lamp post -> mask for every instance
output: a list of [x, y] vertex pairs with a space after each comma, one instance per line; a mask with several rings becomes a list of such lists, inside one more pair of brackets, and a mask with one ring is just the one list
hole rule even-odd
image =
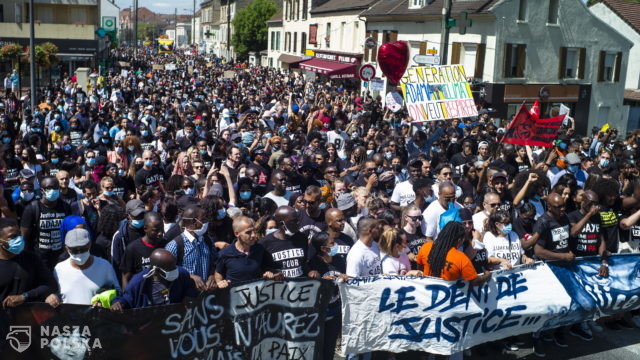
[[35, 110], [35, 102], [36, 90], [35, 81], [36, 83], [35, 74], [35, 55], [34, 40], [35, 36], [34, 29], [34, 9], [33, 11], [34, 4], [34, 0], [29, 0], [29, 19], [30, 33], [29, 42], [30, 72], [30, 105], [32, 114]]

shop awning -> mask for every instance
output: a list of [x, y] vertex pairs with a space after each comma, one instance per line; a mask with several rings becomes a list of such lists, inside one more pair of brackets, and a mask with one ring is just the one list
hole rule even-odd
[[328, 75], [331, 79], [346, 78], [356, 78], [356, 65], [352, 64], [341, 63], [314, 58], [310, 60], [303, 62], [299, 64], [300, 68], [306, 70], [314, 72], [319, 74]]
[[302, 57], [291, 55], [286, 54], [282, 54], [278, 57], [278, 61], [285, 63], [292, 64], [298, 63], [304, 60]]

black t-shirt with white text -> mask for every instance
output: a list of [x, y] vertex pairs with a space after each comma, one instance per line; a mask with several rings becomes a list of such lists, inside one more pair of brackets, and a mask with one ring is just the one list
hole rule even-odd
[[[64, 218], [71, 214], [70, 206], [60, 199], [58, 199], [53, 207], [49, 207], [38, 201], [33, 203], [33, 206], [26, 207], [21, 219], [21, 227], [27, 228], [31, 229], [31, 239], [24, 239], [38, 251], [43, 252], [50, 252], [62, 250], [62, 242], [60, 230], [60, 226]], [[39, 211], [40, 215], [38, 219], [36, 206], [39, 206]]]
[[162, 172], [158, 168], [154, 167], [150, 171], [143, 168], [139, 170], [136, 174], [135, 179], [135, 183], [136, 187], [140, 187], [141, 185], [148, 186], [146, 187], [152, 186], [159, 187], [160, 183], [164, 181], [164, 176]]
[[259, 242], [271, 256], [277, 268], [272, 270], [281, 271], [285, 277], [299, 277], [306, 276], [305, 272], [306, 268], [307, 254], [307, 246], [308, 242], [307, 238], [304, 234], [297, 232], [292, 236], [283, 240], [276, 238], [273, 233], [265, 236]]
[[150, 255], [156, 248], [150, 244], [146, 243], [141, 239], [137, 239], [129, 244], [126, 248], [124, 258], [120, 265], [120, 269], [123, 274], [128, 273], [135, 274], [150, 266]]
[[[601, 230], [600, 218], [599, 214], [596, 214], [587, 221], [578, 235], [570, 237], [570, 246], [572, 251], [577, 256], [584, 256], [597, 255], [598, 253]], [[585, 215], [580, 210], [576, 210], [568, 214], [569, 221], [572, 226], [580, 221]]]
[[558, 221], [551, 217], [548, 213], [544, 213], [538, 220], [534, 226], [534, 233], [539, 233], [540, 235], [537, 241], [537, 244], [550, 251], [558, 253], [567, 253], [570, 249], [569, 241], [570, 233], [570, 227], [569, 220], [565, 215]]

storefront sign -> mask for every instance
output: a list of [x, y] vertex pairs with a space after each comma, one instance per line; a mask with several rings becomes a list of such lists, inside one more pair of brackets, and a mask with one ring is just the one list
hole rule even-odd
[[359, 63], [359, 59], [355, 56], [343, 55], [326, 53], [322, 53], [316, 52], [315, 57], [319, 59], [327, 60], [345, 63], [353, 64], [357, 64]]

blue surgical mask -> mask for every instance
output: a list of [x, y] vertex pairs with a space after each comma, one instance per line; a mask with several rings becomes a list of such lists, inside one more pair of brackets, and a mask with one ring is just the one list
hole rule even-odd
[[131, 225], [135, 228], [138, 229], [142, 228], [144, 225], [144, 219], [139, 219], [141, 220], [129, 220], [131, 221]]
[[579, 166], [577, 165], [569, 165], [568, 170], [570, 173], [574, 174], [578, 172], [579, 170]]
[[240, 194], [240, 198], [245, 201], [250, 199], [252, 194], [252, 192], [250, 191], [242, 191], [238, 194]]
[[107, 144], [109, 143], [109, 139], [104, 138], [102, 139], [101, 140], [103, 144]]
[[512, 224], [507, 224], [509, 225], [506, 225], [500, 230], [504, 233], [502, 234], [508, 235], [512, 230]]
[[55, 126], [54, 129], [54, 131], [59, 132], [63, 129], [62, 128], [61, 126]]
[[23, 237], [21, 236], [17, 236], [17, 237], [10, 239], [7, 243], [8, 245], [6, 249], [9, 252], [16, 255], [20, 254], [24, 249], [25, 247], [25, 242]]
[[207, 154], [207, 150], [199, 150], [199, 153], [202, 155], [206, 155]]
[[335, 256], [338, 253], [339, 245], [338, 246], [337, 244], [331, 247], [330, 246], [330, 250], [328, 254], [331, 257]]
[[50, 190], [45, 190], [45, 194], [44, 195], [46, 200], [53, 202], [57, 200], [59, 198], [60, 190], [58, 189], [48, 189]]
[[87, 164], [90, 165], [95, 165], [96, 163], [96, 159], [94, 158], [88, 158], [87, 160]]
[[70, 151], [72, 147], [70, 146], [72, 145], [66, 144], [63, 146], [63, 150], [66, 151]]
[[327, 203], [323, 202], [319, 204], [319, 209], [321, 210], [325, 210], [327, 207], [328, 206]]
[[84, 146], [88, 146], [92, 143], [88, 140], [83, 140], [83, 142], [82, 142]]
[[144, 138], [145, 137], [149, 135], [149, 131], [147, 130], [143, 130], [142, 132], [141, 130], [141, 134]]
[[117, 153], [121, 153], [123, 152], [123, 148], [121, 147], [116, 147], [115, 150]]
[[52, 164], [58, 164], [59, 162], [59, 158], [52, 158], [51, 161]]
[[201, 125], [196, 125], [195, 128], [198, 132], [199, 131], [203, 129], [203, 126]]
[[278, 228], [270, 228], [272, 229], [267, 229], [266, 231], [266, 235], [268, 235], [273, 233], [278, 230], [276, 229]]
[[103, 194], [106, 196], [110, 197], [115, 195], [115, 192], [113, 191], [103, 191]]
[[120, 176], [124, 176], [125, 174], [125, 173], [124, 169], [118, 169], [118, 175]]
[[599, 163], [601, 167], [604, 167], [602, 168], [608, 167], [609, 163], [609, 160], [607, 159], [601, 159]]
[[3, 137], [2, 142], [5, 143], [5, 144], [10, 142], [11, 140], [11, 138], [9, 137]]
[[148, 167], [152, 167], [153, 165], [153, 160], [147, 160], [145, 161], [144, 162], [144, 166]]
[[189, 188], [185, 190], [184, 189], [184, 194], [187, 195], [191, 196], [192, 195], [196, 192], [195, 191], [193, 187], [191, 187]]
[[217, 209], [216, 219], [218, 220], [222, 220], [226, 215], [226, 210], [224, 209], [219, 209], [218, 211]]
[[21, 191], [20, 194], [20, 196], [23, 200], [28, 201], [29, 201], [33, 199], [35, 194], [34, 193], [33, 191]]
[[392, 153], [394, 152], [389, 152], [391, 151], [385, 153], [385, 157], [387, 160], [391, 160], [392, 159], [394, 154]]

